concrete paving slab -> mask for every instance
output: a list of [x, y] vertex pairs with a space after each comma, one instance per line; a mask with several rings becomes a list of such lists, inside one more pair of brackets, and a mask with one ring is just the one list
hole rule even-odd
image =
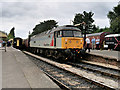
[[41, 71], [33, 62], [28, 59], [28, 57], [19, 50], [9, 47], [8, 49], [7, 47], [7, 52], [2, 52], [2, 77], [3, 75], [2, 80], [3, 78], [2, 83], [2, 88], [59, 88], [56, 84]]
[[0, 90], [2, 89], [2, 51], [0, 49]]
[[113, 58], [117, 60], [118, 61], [120, 61], [120, 51], [116, 51], [110, 50], [112, 51], [108, 50], [91, 50], [90, 54], [99, 55], [104, 57]]

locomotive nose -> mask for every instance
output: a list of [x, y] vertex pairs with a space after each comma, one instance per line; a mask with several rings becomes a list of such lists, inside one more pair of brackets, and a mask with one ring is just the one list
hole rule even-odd
[[73, 48], [83, 49], [83, 38], [71, 37], [67, 38], [63, 38], [62, 41], [62, 47], [68, 49], [68, 48], [75, 49]]

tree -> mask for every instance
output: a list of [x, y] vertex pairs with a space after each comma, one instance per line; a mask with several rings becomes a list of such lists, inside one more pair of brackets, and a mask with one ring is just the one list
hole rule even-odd
[[93, 27], [93, 32], [91, 33], [95, 33], [106, 32], [110, 32], [110, 29], [108, 27], [100, 28], [97, 26], [98, 27], [94, 26]]
[[40, 33], [51, 29], [55, 27], [57, 27], [57, 22], [54, 20], [46, 20], [48, 21], [40, 22], [40, 24], [37, 24], [33, 30], [31, 37], [32, 36]]
[[93, 25], [93, 27], [91, 33], [97, 33], [99, 29], [100, 28], [95, 26], [97, 25]]
[[15, 33], [14, 32], [15, 28], [13, 27], [10, 31], [10, 33], [8, 35], [8, 40], [11, 39], [13, 39], [15, 37]]
[[113, 11], [109, 11], [108, 15], [107, 15], [110, 20], [110, 29], [112, 33], [120, 33], [120, 4], [117, 5], [117, 6], [113, 8]]
[[[94, 22], [93, 18], [91, 17], [95, 14], [91, 12], [86, 13], [88, 12], [84, 11], [82, 15], [81, 13], [76, 14], [73, 22], [74, 26], [76, 24], [81, 24], [79, 23], [85, 22], [86, 24], [86, 28], [87, 32], [86, 30], [87, 33], [92, 33], [94, 31], [92, 30], [93, 26], [92, 23]], [[80, 28], [82, 32], [83, 33], [84, 33], [83, 26], [82, 24], [77, 27]]]

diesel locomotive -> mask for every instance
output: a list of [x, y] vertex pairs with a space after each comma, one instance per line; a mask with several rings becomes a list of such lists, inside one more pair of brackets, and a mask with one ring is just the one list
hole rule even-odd
[[84, 41], [84, 40], [81, 33], [81, 30], [77, 28], [74, 26], [68, 25], [64, 25], [66, 26], [61, 26], [41, 33], [33, 36], [28, 39], [24, 40], [24, 42], [26, 49], [32, 52], [33, 53], [39, 54], [43, 54], [47, 56], [51, 56], [57, 59], [60, 58], [64, 59], [65, 60], [66, 60], [78, 57], [83, 56], [83, 55], [85, 52], [84, 45], [83, 47]]

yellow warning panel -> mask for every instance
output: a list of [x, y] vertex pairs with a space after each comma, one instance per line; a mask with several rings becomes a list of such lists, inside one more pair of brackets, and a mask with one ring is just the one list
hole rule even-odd
[[72, 48], [73, 49], [74, 48], [83, 49], [83, 46], [84, 42], [83, 38], [73, 37], [66, 37], [62, 38], [62, 48], [66, 49], [64, 48], [68, 49], [66, 48]]

